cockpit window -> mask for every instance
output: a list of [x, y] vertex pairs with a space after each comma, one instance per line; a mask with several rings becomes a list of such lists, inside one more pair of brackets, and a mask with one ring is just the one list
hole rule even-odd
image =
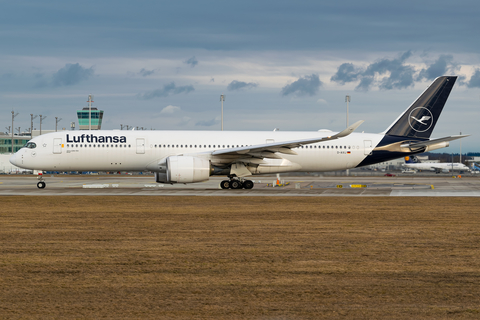
[[32, 149], [36, 148], [36, 144], [33, 142], [27, 142], [24, 146], [25, 148], [29, 148]]

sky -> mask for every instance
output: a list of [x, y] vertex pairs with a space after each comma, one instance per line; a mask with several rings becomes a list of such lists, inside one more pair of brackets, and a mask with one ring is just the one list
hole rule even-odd
[[[439, 75], [457, 75], [458, 79], [431, 138], [464, 133], [472, 136], [452, 143], [444, 152], [480, 152], [478, 141], [480, 130], [480, 43], [478, 36], [480, 25], [478, 1], [368, 1], [208, 1], [133, 1], [117, 0], [51, 1], [0, 1], [0, 97], [1, 131], [11, 126], [12, 110], [16, 114], [14, 128], [30, 129], [30, 114], [44, 116], [42, 130], [54, 129], [57, 116], [59, 128], [69, 128], [71, 122], [77, 122], [76, 111], [86, 107], [89, 93], [94, 95], [93, 106], [105, 111], [102, 129], [120, 129], [120, 125], [159, 130], [220, 130], [221, 108], [220, 95], [224, 93], [224, 130], [253, 130], [314, 131], [322, 129], [341, 131], [346, 127], [346, 95], [350, 96], [349, 123], [366, 120], [356, 131], [383, 132], [423, 91]], [[34, 120], [34, 128], [39, 128], [39, 117]]]

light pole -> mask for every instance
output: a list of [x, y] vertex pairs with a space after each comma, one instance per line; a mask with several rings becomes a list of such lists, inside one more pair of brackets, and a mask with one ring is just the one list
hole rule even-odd
[[[460, 154], [459, 163], [462, 163], [462, 158], [461, 143], [461, 138], [460, 141]], [[460, 136], [462, 134], [460, 131]]]
[[55, 132], [57, 132], [57, 127], [58, 123], [63, 119], [61, 118], [55, 117], [55, 123], [56, 121], [55, 126]]
[[43, 120], [46, 119], [47, 116], [45, 116], [39, 115], [40, 119], [40, 135], [42, 134], [42, 130], [41, 128]]
[[31, 135], [31, 140], [33, 137], [33, 120], [37, 118], [39, 116], [37, 115], [34, 116], [33, 114], [29, 114], [31, 115], [31, 127], [30, 131]]
[[93, 95], [91, 94], [90, 94], [88, 99], [90, 99], [86, 102], [89, 102], [89, 130], [91, 130], [91, 106], [92, 102], [95, 102], [91, 99], [93, 99]]
[[349, 106], [350, 98], [352, 98], [348, 95], [347, 94], [345, 98], [346, 106], [346, 127], [348, 127], [349, 123]]
[[225, 95], [222, 94], [220, 97], [221, 105], [221, 131], [225, 130], [224, 129], [223, 124], [223, 103], [225, 100]]
[[[346, 126], [348, 129], [349, 121], [349, 105], [350, 99], [351, 99], [349, 95], [347, 95], [345, 96], [346, 108]], [[347, 169], [346, 172], [346, 176], [349, 176], [349, 169]]]
[[12, 115], [12, 124], [11, 129], [12, 127], [11, 134], [11, 145], [12, 155], [14, 152], [14, 147], [13, 147], [14, 145], [13, 141], [14, 135], [14, 118], [19, 114], [17, 111], [16, 115], [14, 111], [11, 111]]

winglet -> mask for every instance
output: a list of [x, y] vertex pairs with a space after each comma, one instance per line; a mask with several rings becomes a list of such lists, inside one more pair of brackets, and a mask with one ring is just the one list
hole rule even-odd
[[333, 136], [329, 137], [330, 138], [332, 139], [344, 137], [349, 135], [361, 125], [364, 121], [365, 120], [361, 120], [348, 127], [342, 131]]

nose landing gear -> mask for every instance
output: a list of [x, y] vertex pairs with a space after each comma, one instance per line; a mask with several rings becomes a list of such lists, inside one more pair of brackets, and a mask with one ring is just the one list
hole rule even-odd
[[37, 179], [40, 181], [37, 183], [37, 187], [40, 189], [42, 189], [46, 187], [46, 182], [44, 181], [42, 172], [39, 172], [38, 175]]
[[236, 176], [233, 175], [229, 176], [229, 180], [224, 180], [220, 183], [220, 187], [223, 189], [252, 189], [254, 185], [254, 182], [250, 180], [246, 180], [242, 178], [237, 178]]

